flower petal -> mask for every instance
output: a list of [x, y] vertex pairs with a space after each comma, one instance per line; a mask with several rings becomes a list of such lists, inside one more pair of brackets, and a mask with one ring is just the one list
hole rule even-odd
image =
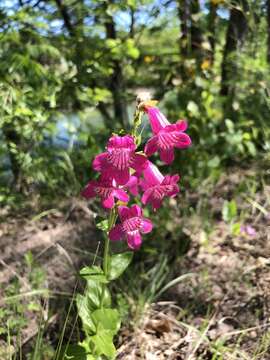
[[118, 213], [121, 220], [121, 222], [122, 222], [130, 217], [130, 209], [126, 206], [119, 206], [118, 209]]
[[166, 117], [162, 114], [158, 108], [154, 107], [146, 107], [146, 111], [149, 119], [152, 130], [153, 133], [156, 134], [163, 128], [167, 125], [169, 125], [170, 124]]
[[152, 222], [148, 219], [144, 218], [143, 221], [143, 223], [141, 231], [143, 233], [148, 233], [152, 231], [153, 226]]
[[85, 186], [86, 187], [82, 190], [81, 195], [84, 197], [88, 199], [89, 198], [95, 197], [97, 195], [95, 191], [95, 189], [96, 181], [91, 181]]
[[109, 235], [110, 240], [115, 241], [121, 240], [123, 238], [124, 234], [123, 229], [122, 231], [122, 226], [119, 224], [116, 225], [110, 230]]
[[189, 147], [191, 144], [192, 143], [190, 138], [187, 134], [183, 133], [179, 133], [177, 137], [178, 137], [176, 144], [175, 142], [175, 147], [180, 148], [180, 149], [183, 148]]
[[179, 193], [179, 187], [177, 183], [179, 181], [180, 177], [177, 175], [169, 176], [171, 175], [166, 175], [162, 184], [162, 185], [168, 185], [166, 186], [165, 186], [166, 192], [165, 194], [168, 196], [173, 197], [178, 193]]
[[136, 217], [141, 217], [142, 213], [142, 209], [137, 205], [135, 204], [131, 206], [130, 211], [130, 215]]
[[136, 170], [136, 172], [141, 173], [147, 166], [147, 157], [141, 154], [139, 154], [135, 153], [132, 161], [130, 165], [132, 168]]
[[135, 231], [133, 232], [129, 232], [127, 235], [127, 241], [129, 248], [131, 248], [133, 250], [138, 250], [140, 247], [142, 243], [142, 239], [140, 234], [139, 231]]
[[152, 194], [152, 190], [153, 192], [152, 188], [150, 188], [146, 190], [143, 194], [141, 200], [144, 205], [145, 205], [150, 202], [151, 202], [151, 199], [150, 198]]
[[187, 121], [183, 120], [178, 120], [176, 123], [177, 129], [182, 132], [183, 132], [188, 128], [188, 124]]
[[102, 171], [102, 170], [106, 164], [107, 153], [102, 153], [98, 155], [94, 158], [92, 165], [93, 169], [97, 171]]
[[162, 201], [163, 200], [157, 199], [153, 199], [151, 202], [153, 210], [155, 211], [161, 207]]
[[151, 183], [150, 185], [146, 180], [142, 178], [141, 180], [140, 178], [139, 184], [141, 188], [144, 192], [150, 187], [151, 187]]
[[114, 191], [114, 196], [120, 200], [120, 201], [127, 202], [129, 201], [129, 197], [127, 193], [123, 190], [121, 189], [117, 189], [115, 190]]
[[171, 164], [173, 162], [174, 158], [174, 152], [173, 148], [168, 148], [170, 149], [160, 149], [160, 156], [162, 161], [167, 164]]
[[144, 151], [147, 156], [150, 156], [154, 154], [158, 149], [158, 137], [156, 136], [152, 136], [154, 137], [150, 138], [146, 144]]
[[134, 138], [130, 135], [120, 136], [114, 135], [116, 136], [113, 136], [109, 139], [107, 147], [108, 151], [112, 151], [116, 149], [123, 148], [129, 149], [133, 151], [135, 151], [136, 147], [134, 140]]
[[152, 162], [148, 161], [148, 165], [146, 169], [143, 172], [144, 177], [145, 179], [149, 184], [150, 185], [156, 185], [161, 183], [164, 179], [164, 177], [159, 170]]
[[112, 176], [115, 180], [118, 185], [124, 185], [129, 181], [130, 175], [129, 168], [128, 168], [121, 170], [114, 168], [112, 168], [111, 173]]
[[128, 183], [125, 184], [125, 188], [129, 190], [132, 195], [137, 196], [139, 193], [139, 188], [138, 190], [139, 185], [139, 181], [137, 176], [133, 175], [131, 175], [129, 180]]
[[114, 204], [114, 198], [113, 196], [109, 196], [109, 197], [103, 200], [102, 203], [103, 207], [109, 209], [113, 208]]
[[178, 183], [180, 179], [180, 176], [177, 174], [171, 176], [171, 181], [175, 183]]
[[179, 187], [176, 183], [172, 188], [171, 190], [167, 191], [166, 195], [171, 197], [175, 197], [179, 192]]

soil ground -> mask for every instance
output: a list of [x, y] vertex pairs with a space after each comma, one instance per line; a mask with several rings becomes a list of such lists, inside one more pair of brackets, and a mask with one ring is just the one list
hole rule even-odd
[[[213, 359], [249, 359], [270, 360], [270, 230], [270, 187], [265, 185], [257, 190], [249, 197], [234, 195], [240, 184], [248, 178], [254, 175], [249, 172], [239, 172], [231, 171], [209, 190], [200, 193], [187, 195], [185, 201], [196, 204], [198, 211], [193, 215], [181, 220], [183, 229], [191, 240], [189, 252], [174, 264], [175, 278], [181, 274], [192, 273], [190, 277], [168, 290], [158, 302], [148, 305], [140, 322], [135, 329], [123, 327], [118, 340], [118, 359], [174, 360]], [[30, 218], [27, 209], [12, 218], [4, 208], [0, 215], [4, 220], [0, 226], [0, 280], [1, 288], [0, 298], [1, 306], [5, 305], [5, 289], [14, 277], [19, 280], [21, 293], [31, 291], [31, 284], [27, 281], [24, 256], [29, 250], [46, 271], [46, 285], [52, 293], [72, 295], [78, 269], [93, 260], [100, 241], [99, 235], [94, 230], [94, 214], [83, 201], [72, 199], [65, 205], [35, 218]], [[235, 198], [238, 215], [237, 221], [243, 226], [235, 232], [234, 220], [226, 223], [222, 214], [224, 200]], [[38, 319], [29, 311], [27, 324], [22, 331], [22, 343], [24, 347], [36, 336], [38, 329]], [[53, 314], [48, 337], [52, 340], [54, 327], [61, 315], [61, 296], [52, 299]], [[206, 230], [205, 221], [205, 211], [211, 221], [210, 231]], [[5, 336], [0, 336], [0, 346], [5, 347]], [[199, 198], [204, 198], [203, 215]]]

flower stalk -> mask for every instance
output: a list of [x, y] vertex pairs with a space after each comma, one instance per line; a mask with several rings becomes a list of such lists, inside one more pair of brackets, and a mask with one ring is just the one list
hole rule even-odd
[[[171, 124], [155, 105], [155, 101], [144, 95], [137, 98], [137, 105], [135, 110], [132, 129], [129, 135], [111, 135], [104, 152], [96, 156], [93, 162], [93, 169], [101, 174], [97, 180], [90, 180], [82, 192], [83, 197], [90, 199], [96, 197], [100, 198], [102, 206], [109, 211], [108, 220], [100, 226], [104, 231], [105, 236], [103, 258], [101, 266], [94, 266], [82, 269], [80, 273], [87, 281], [85, 296], [79, 295], [77, 301], [78, 309], [86, 335], [82, 345], [92, 359], [115, 359], [116, 351], [113, 344], [113, 338], [118, 332], [120, 325], [120, 316], [117, 309], [111, 309], [111, 298], [107, 284], [121, 275], [132, 260], [133, 251], [141, 248], [143, 235], [151, 232], [153, 227], [151, 220], [144, 217], [143, 206], [151, 205], [154, 212], [160, 207], [166, 197], [175, 197], [179, 191], [178, 183], [180, 178], [178, 174], [170, 175], [163, 175], [159, 170], [148, 158], [158, 151], [163, 162], [169, 165], [174, 159], [174, 150], [186, 148], [192, 144], [190, 138], [185, 132], [188, 124], [184, 121], [179, 121], [175, 124]], [[153, 135], [146, 143], [143, 151], [137, 151], [142, 142], [142, 130], [139, 134], [144, 112], [148, 117]], [[111, 254], [110, 247], [110, 241], [120, 241], [125, 240], [130, 251], [115, 254]], [[136, 199], [135, 203], [128, 205], [132, 199]]]

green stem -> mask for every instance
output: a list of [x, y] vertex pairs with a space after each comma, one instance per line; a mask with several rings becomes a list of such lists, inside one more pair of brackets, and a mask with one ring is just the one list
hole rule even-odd
[[[106, 277], [108, 276], [109, 270], [110, 245], [109, 235], [109, 231], [112, 229], [115, 224], [117, 217], [117, 208], [116, 206], [111, 209], [108, 222], [108, 229], [105, 238], [105, 240], [103, 258], [103, 270]], [[133, 124], [132, 135], [134, 136], [136, 144], [138, 145], [138, 137], [137, 132], [142, 120], [142, 118], [143, 112], [137, 108], [134, 114], [134, 119]], [[104, 297], [106, 286], [107, 285], [104, 285], [102, 290], [101, 303], [101, 308], [103, 305]]]
[[[111, 230], [115, 223], [117, 217], [116, 208], [114, 207], [110, 212], [108, 223], [108, 230], [105, 236], [105, 240], [103, 258], [103, 270], [106, 277], [108, 276], [109, 268], [109, 261], [110, 249], [109, 244], [110, 246], [109, 235], [108, 237], [110, 229]], [[106, 285], [104, 285], [102, 290], [101, 301], [101, 308], [103, 305], [104, 297]]]
[[134, 118], [133, 125], [132, 134], [136, 141], [137, 144], [137, 131], [139, 126], [140, 126], [142, 119], [143, 112], [140, 110], [136, 109], [135, 113], [134, 114]]
[[105, 242], [104, 248], [103, 265], [103, 270], [106, 277], [107, 277], [108, 273], [108, 269], [109, 255], [109, 238], [107, 234], [106, 233]]

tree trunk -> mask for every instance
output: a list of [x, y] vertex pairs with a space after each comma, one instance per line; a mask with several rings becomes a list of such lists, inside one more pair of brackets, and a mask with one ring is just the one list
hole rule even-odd
[[185, 69], [185, 58], [194, 58], [196, 61], [197, 67], [199, 70], [204, 54], [202, 46], [202, 30], [200, 26], [200, 7], [199, 0], [178, 0], [178, 15], [180, 22], [180, 30], [181, 34], [180, 39], [181, 71], [185, 80], [189, 78], [189, 74], [187, 69]]
[[198, 66], [201, 62], [203, 57], [202, 38], [202, 30], [199, 25], [200, 6], [198, 0], [191, 0], [190, 3], [190, 11], [191, 17], [190, 15], [191, 21], [190, 27], [191, 41], [191, 46], [192, 56], [195, 57]]
[[247, 0], [238, 0], [234, 2], [234, 6], [231, 8], [229, 22], [227, 29], [226, 40], [225, 47], [223, 53], [223, 58], [221, 72], [221, 84], [220, 95], [232, 97], [234, 93], [234, 79], [237, 69], [235, 60], [233, 59], [233, 55], [241, 48], [244, 42], [246, 34], [248, 29], [248, 25], [246, 17], [246, 13], [248, 9], [248, 5]]
[[189, 0], [178, 0], [178, 14], [180, 22], [180, 30], [181, 34], [180, 39], [180, 53], [183, 59], [183, 60], [188, 56], [190, 47], [189, 44], [189, 25], [190, 19], [189, 4]]
[[186, 63], [185, 61], [188, 57], [190, 53], [190, 31], [189, 27], [190, 21], [190, 15], [189, 0], [178, 0], [178, 15], [180, 23], [180, 40], [179, 44], [180, 56], [180, 60], [179, 71], [184, 82], [185, 81], [189, 78], [189, 75], [186, 67]]
[[217, 4], [213, 3], [214, 2], [210, 0], [210, 5], [209, 9], [208, 22], [209, 39], [210, 47], [209, 58], [211, 66], [214, 62], [215, 55], [216, 35], [216, 31], [217, 11]]
[[[84, 37], [83, 28], [83, 19], [81, 14], [77, 14], [78, 18], [76, 25], [71, 22], [70, 13], [69, 15], [68, 10], [63, 0], [55, 0], [58, 10], [64, 22], [64, 24], [71, 38], [73, 38], [75, 42], [76, 50], [77, 55], [75, 61], [78, 73], [77, 75], [79, 83], [83, 82], [85, 76], [83, 67], [84, 55], [84, 44], [82, 41], [78, 41], [78, 36]], [[109, 130], [113, 130], [113, 120], [109, 112], [105, 103], [100, 101], [97, 106], [97, 110], [98, 109], [103, 119], [105, 125]], [[91, 79], [89, 85], [93, 88], [98, 86], [95, 79]], [[76, 98], [73, 103], [77, 109], [80, 109], [80, 103]]]
[[[120, 123], [123, 128], [127, 127], [129, 122], [128, 117], [127, 107], [125, 99], [125, 86], [124, 81], [121, 64], [119, 59], [112, 60], [113, 69], [113, 73], [111, 77], [109, 87], [113, 97], [114, 116], [116, 120]], [[105, 19], [105, 23], [106, 35], [107, 39], [111, 39], [116, 40], [117, 36], [115, 25], [113, 17], [107, 14], [106, 13]]]
[[267, 60], [270, 65], [270, 0], [266, 0], [267, 17]]

